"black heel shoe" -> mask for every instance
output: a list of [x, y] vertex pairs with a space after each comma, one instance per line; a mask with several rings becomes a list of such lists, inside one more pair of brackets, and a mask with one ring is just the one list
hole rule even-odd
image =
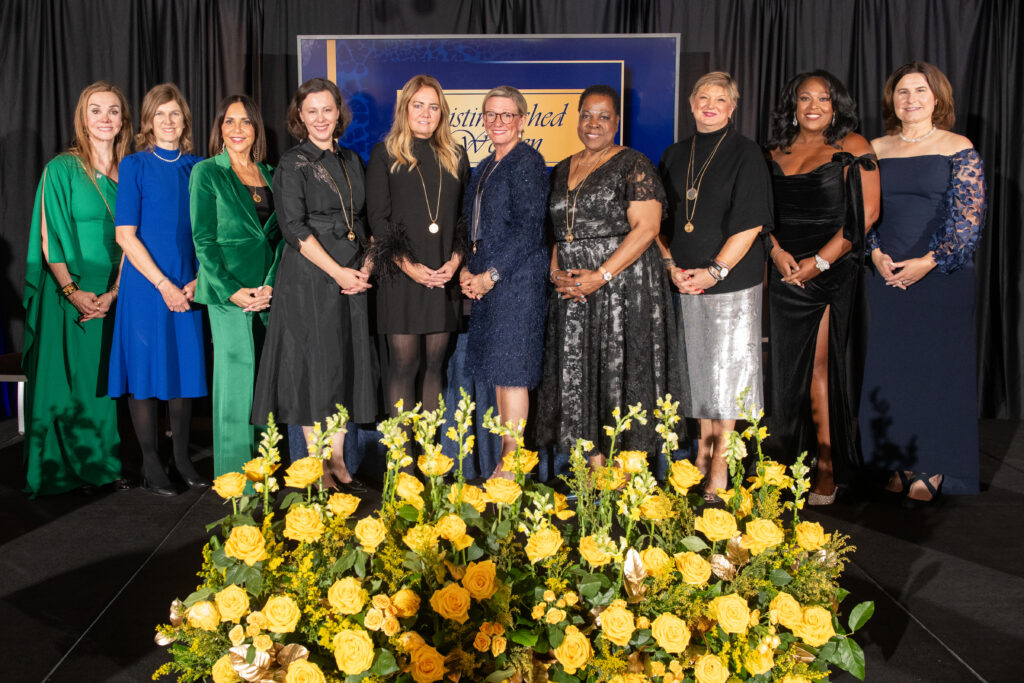
[[169, 483], [165, 486], [152, 485], [148, 480], [144, 479], [141, 488], [151, 494], [159, 496], [169, 497], [178, 495], [178, 491]]
[[212, 482], [198, 473], [193, 474], [182, 474], [182, 479], [189, 488], [204, 489], [212, 487]]
[[[919, 472], [914, 474], [905, 490], [906, 495], [903, 499], [902, 504], [905, 509], [911, 510], [915, 510], [935, 505], [941, 496], [941, 492], [944, 476], [940, 479], [937, 487], [931, 483], [930, 476], [935, 476], [923, 472]], [[919, 480], [930, 493], [929, 499], [922, 499], [910, 498], [909, 493], [912, 485]]]

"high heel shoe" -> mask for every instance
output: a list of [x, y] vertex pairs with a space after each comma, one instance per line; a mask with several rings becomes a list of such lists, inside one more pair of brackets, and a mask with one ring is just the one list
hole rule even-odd
[[833, 504], [836, 500], [839, 489], [837, 485], [831, 494], [819, 494], [812, 491], [808, 493], [807, 504], [811, 506], [825, 506]]
[[191, 488], [204, 489], [212, 487], [212, 482], [196, 472], [194, 476], [188, 475], [182, 475], [182, 478], [186, 485]]
[[[915, 510], [934, 505], [940, 499], [942, 486], [945, 477], [940, 478], [937, 486], [933, 485], [930, 479], [931, 475], [921, 472], [917, 472], [910, 480], [905, 489], [905, 496], [902, 501], [903, 508], [910, 510]], [[920, 481], [929, 492], [930, 496], [926, 499], [910, 498], [909, 493], [914, 483]]]
[[144, 479], [141, 488], [151, 494], [159, 496], [169, 497], [178, 495], [178, 491], [169, 483], [165, 486], [161, 485], [152, 485], [148, 480]]

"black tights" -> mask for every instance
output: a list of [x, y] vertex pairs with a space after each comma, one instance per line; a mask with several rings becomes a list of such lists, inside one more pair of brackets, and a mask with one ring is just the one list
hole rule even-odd
[[[393, 417], [396, 413], [395, 404], [401, 398], [406, 409], [412, 408], [416, 402], [416, 384], [417, 376], [422, 368], [423, 372], [422, 387], [422, 404], [424, 410], [435, 410], [438, 406], [438, 397], [442, 389], [443, 381], [444, 362], [449, 342], [449, 332], [441, 332], [422, 335], [412, 334], [392, 334], [387, 336], [390, 353], [390, 363], [388, 369], [387, 399], [389, 404], [389, 412]], [[421, 346], [424, 352], [421, 360]]]
[[[161, 464], [158, 452], [158, 407], [160, 402], [157, 398], [137, 399], [129, 396], [128, 403], [133, 425], [141, 448], [143, 459], [143, 474], [147, 482], [152, 486], [165, 487], [170, 485], [170, 481]], [[189, 443], [191, 412], [191, 398], [178, 398], [168, 400], [174, 464], [179, 473], [184, 477], [195, 479], [199, 478], [189, 455]]]

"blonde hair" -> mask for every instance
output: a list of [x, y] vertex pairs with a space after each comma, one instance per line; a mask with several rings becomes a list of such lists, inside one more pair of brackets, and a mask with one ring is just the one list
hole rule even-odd
[[118, 98], [121, 109], [121, 127], [114, 141], [114, 155], [113, 162], [117, 164], [130, 153], [133, 131], [129, 106], [123, 92], [116, 86], [104, 81], [100, 81], [91, 84], [82, 91], [75, 109], [74, 120], [75, 136], [67, 151], [79, 159], [90, 176], [96, 172], [92, 158], [92, 147], [89, 139], [87, 119], [87, 110], [89, 99], [93, 94], [101, 92], [111, 92]]
[[738, 86], [735, 80], [729, 73], [722, 71], [714, 71], [701, 76], [694, 85], [690, 95], [691, 99], [696, 96], [700, 89], [707, 86], [717, 86], [725, 89], [728, 93], [733, 105], [737, 105], [740, 98]]
[[421, 74], [413, 77], [405, 85], [396, 101], [392, 128], [385, 139], [385, 147], [393, 162], [390, 169], [394, 173], [400, 166], [406, 166], [411, 170], [416, 167], [417, 161], [412, 151], [412, 140], [414, 136], [408, 123], [408, 107], [415, 93], [424, 87], [430, 87], [437, 93], [440, 109], [440, 120], [430, 140], [430, 144], [441, 164], [452, 176], [458, 177], [460, 159], [462, 152], [454, 140], [449, 123], [450, 110], [439, 82], [433, 77]]
[[173, 83], [163, 83], [151, 88], [144, 97], [141, 107], [139, 132], [135, 137], [136, 151], [149, 150], [156, 146], [155, 135], [153, 131], [153, 121], [160, 106], [173, 101], [178, 105], [182, 113], [183, 123], [183, 129], [179, 142], [179, 149], [186, 154], [193, 152], [192, 123], [192, 117], [190, 109], [180, 89]]
[[492, 89], [484, 96], [481, 108], [482, 110], [486, 108], [487, 101], [491, 98], [496, 97], [505, 98], [513, 100], [516, 106], [519, 115], [522, 116], [526, 115], [528, 111], [528, 104], [525, 98], [517, 88], [510, 86], [499, 86]]

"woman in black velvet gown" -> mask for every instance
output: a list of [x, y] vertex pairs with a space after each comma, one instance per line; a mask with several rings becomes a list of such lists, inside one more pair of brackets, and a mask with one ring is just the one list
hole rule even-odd
[[[851, 131], [858, 125], [854, 102], [841, 82], [824, 70], [797, 75], [784, 88], [773, 116], [769, 143], [776, 218], [768, 249], [774, 267], [769, 269], [770, 353], [770, 446], [781, 461], [788, 462], [805, 450], [817, 455], [817, 475], [808, 501], [812, 506], [833, 503], [838, 485], [847, 485], [861, 460], [856, 447], [856, 399], [859, 377], [851, 378], [848, 369], [848, 343], [862, 269], [864, 234], [878, 216], [879, 181], [870, 146], [862, 136]], [[809, 434], [813, 423], [816, 439]]]
[[[390, 359], [387, 365], [386, 398], [393, 415], [399, 399], [408, 408], [420, 401], [428, 411], [436, 408], [441, 388], [450, 334], [458, 329], [461, 301], [457, 280], [453, 278], [462, 263], [461, 231], [457, 227], [463, 191], [470, 175], [466, 151], [454, 141], [449, 124], [449, 109], [439, 82], [430, 76], [416, 75], [406, 83], [396, 103], [392, 128], [385, 140], [372, 148], [367, 175], [367, 215], [374, 240], [374, 271], [377, 278], [377, 329], [387, 337]], [[422, 373], [422, 392], [416, 393], [416, 379]]]

